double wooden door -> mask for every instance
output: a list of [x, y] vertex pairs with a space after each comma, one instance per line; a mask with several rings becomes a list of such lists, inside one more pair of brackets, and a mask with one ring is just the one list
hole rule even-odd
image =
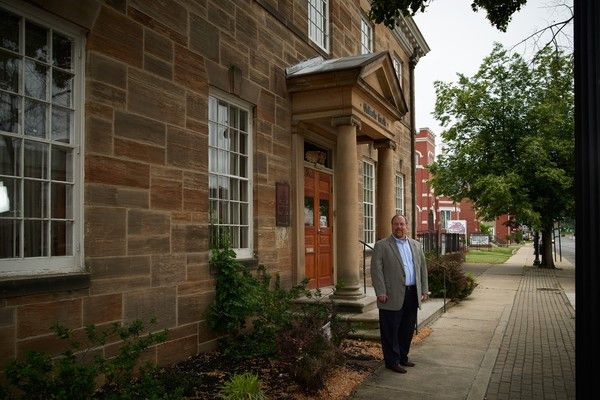
[[332, 176], [328, 173], [305, 167], [304, 176], [304, 216], [305, 238], [305, 275], [309, 279], [308, 288], [316, 288], [333, 285], [333, 215], [332, 211], [333, 199]]

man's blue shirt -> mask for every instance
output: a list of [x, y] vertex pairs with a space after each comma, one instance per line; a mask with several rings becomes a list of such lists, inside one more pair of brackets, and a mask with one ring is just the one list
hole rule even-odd
[[410, 243], [408, 239], [399, 239], [394, 237], [396, 244], [401, 256], [403, 264], [406, 280], [405, 285], [410, 286], [416, 284], [412, 252], [410, 247]]

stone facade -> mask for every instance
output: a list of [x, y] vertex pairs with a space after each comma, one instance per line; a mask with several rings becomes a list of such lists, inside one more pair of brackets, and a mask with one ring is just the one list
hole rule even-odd
[[[313, 57], [336, 58], [359, 54], [361, 18], [368, 11], [368, 1], [329, 0], [330, 30], [330, 52], [326, 52], [308, 40], [307, 1], [242, 0], [169, 0], [157, 1], [135, 0], [72, 0], [56, 2], [32, 0], [25, 4], [28, 10], [52, 16], [81, 29], [85, 38], [85, 96], [83, 100], [82, 193], [83, 277], [74, 284], [65, 283], [65, 277], [2, 278], [3, 293], [0, 297], [0, 359], [2, 363], [33, 349], [57, 352], [61, 351], [48, 327], [56, 321], [81, 333], [85, 325], [157, 318], [157, 329], [169, 328], [169, 340], [153, 348], [146, 357], [160, 364], [170, 363], [213, 347], [215, 338], [206, 328], [205, 313], [214, 298], [214, 276], [209, 267], [208, 100], [211, 89], [239, 99], [252, 106], [253, 262], [264, 264], [270, 272], [279, 273], [285, 286], [300, 281], [303, 267], [296, 265], [294, 227], [275, 226], [275, 183], [290, 182], [293, 196], [303, 189], [294, 186], [293, 158], [294, 146], [291, 105], [286, 83], [286, 68]], [[403, 62], [402, 85], [406, 103], [410, 104], [409, 58], [416, 54], [414, 37], [401, 39], [402, 31], [393, 32], [382, 26], [374, 26], [374, 51], [388, 51]], [[398, 122], [393, 167], [405, 176], [406, 209], [410, 219], [411, 158], [410, 111]], [[362, 159], [377, 161], [377, 151], [370, 141], [357, 145], [358, 177], [362, 177]], [[109, 354], [117, 345], [112, 343], [103, 350]], [[353, 201], [362, 202], [362, 189]], [[362, 223], [356, 236], [362, 236]]]

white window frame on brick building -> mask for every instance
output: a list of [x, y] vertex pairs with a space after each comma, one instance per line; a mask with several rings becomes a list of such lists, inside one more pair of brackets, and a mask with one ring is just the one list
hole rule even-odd
[[440, 209], [439, 211], [440, 215], [441, 229], [446, 229], [447, 222], [452, 219], [452, 209]]
[[402, 63], [398, 57], [394, 55], [393, 60], [393, 66], [400, 85], [401, 88], [402, 86], [402, 71], [403, 67]]
[[367, 54], [373, 52], [373, 27], [369, 21], [367, 20], [365, 16], [361, 16], [360, 33], [360, 47], [361, 45], [360, 52], [362, 54]]
[[253, 158], [252, 111], [249, 105], [234, 97], [215, 90], [210, 91], [208, 106], [209, 136], [208, 152], [209, 166], [208, 176], [210, 238], [211, 246], [217, 245], [219, 238], [227, 237], [239, 260], [253, 258], [253, 205], [252, 186]]
[[9, 199], [9, 210], [0, 214], [0, 276], [10, 276], [80, 272], [83, 264], [82, 193], [83, 92], [85, 36], [78, 27], [21, 2], [0, 1], [5, 37], [0, 38], [0, 57], [4, 58], [0, 94], [3, 99], [0, 103], [0, 181], [5, 188]]
[[373, 245], [375, 242], [375, 165], [372, 161], [363, 160], [363, 241], [368, 244]]
[[395, 178], [396, 184], [395, 191], [396, 213], [398, 215], [404, 215], [404, 175], [400, 174], [396, 174]]
[[319, 47], [329, 53], [329, 0], [308, 0], [308, 33], [309, 39], [315, 43]]

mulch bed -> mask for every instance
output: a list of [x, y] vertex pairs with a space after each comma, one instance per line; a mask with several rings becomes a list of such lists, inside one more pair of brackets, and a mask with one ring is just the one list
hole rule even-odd
[[[350, 339], [343, 342], [340, 348], [345, 361], [331, 373], [324, 388], [317, 393], [309, 394], [304, 393], [287, 372], [289, 369], [285, 362], [277, 359], [256, 358], [240, 361], [229, 358], [217, 352], [204, 353], [193, 357], [174, 366], [169, 372], [180, 379], [183, 375], [187, 381], [192, 383], [194, 387], [193, 393], [187, 398], [197, 400], [210, 400], [219, 398], [219, 393], [223, 384], [232, 376], [237, 373], [251, 372], [258, 375], [266, 395], [271, 399], [311, 400], [315, 399], [328, 400], [339, 400], [347, 398], [358, 385], [378, 368], [382, 363], [382, 355], [379, 343], [370, 341]], [[432, 331], [428, 328], [422, 328], [413, 340], [414, 345], [418, 343]]]

